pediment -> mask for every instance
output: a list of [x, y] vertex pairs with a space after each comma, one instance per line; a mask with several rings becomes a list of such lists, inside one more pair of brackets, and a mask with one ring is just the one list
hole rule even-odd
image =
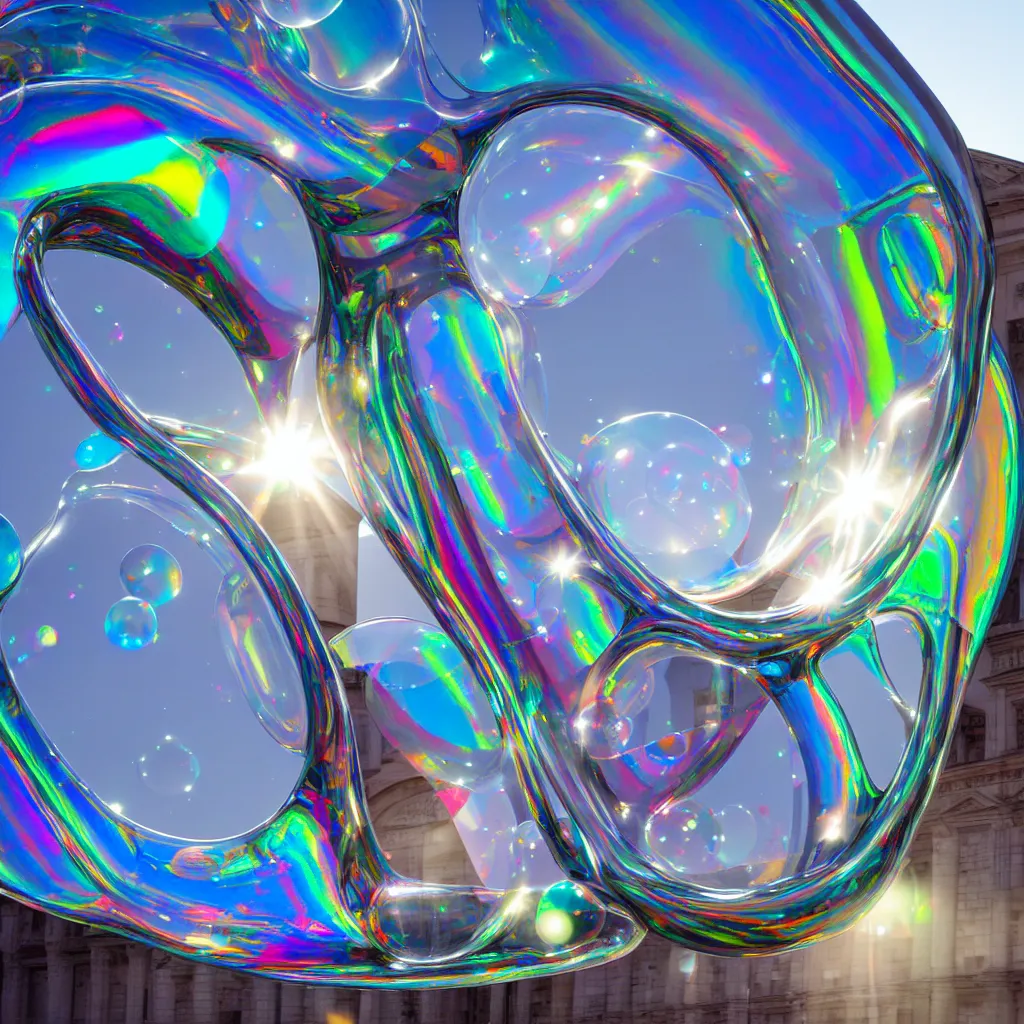
[[981, 793], [976, 793], [936, 810], [944, 819], [967, 818], [985, 815], [989, 815], [995, 810], [1002, 810], [1005, 806], [1003, 802]]
[[972, 160], [980, 183], [985, 201], [988, 203], [1016, 198], [1024, 198], [1024, 163], [978, 151], [971, 151]]

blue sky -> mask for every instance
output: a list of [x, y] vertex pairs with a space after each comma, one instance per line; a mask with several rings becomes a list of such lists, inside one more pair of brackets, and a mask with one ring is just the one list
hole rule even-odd
[[1022, 45], [1024, 41], [1024, 4], [1017, 0], [865, 0], [860, 5], [888, 35], [937, 96], [956, 123], [969, 146], [1024, 161], [1024, 107], [1021, 82]]

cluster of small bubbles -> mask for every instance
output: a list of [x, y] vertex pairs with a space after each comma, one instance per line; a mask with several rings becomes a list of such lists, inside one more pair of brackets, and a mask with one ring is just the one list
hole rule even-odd
[[648, 819], [645, 830], [647, 844], [655, 863], [681, 875], [706, 874], [721, 866], [718, 857], [721, 840], [719, 824], [711, 811], [695, 801], [682, 799], [671, 802], [657, 811]]
[[132, 548], [123, 558], [120, 568], [120, 579], [128, 594], [157, 607], [177, 597], [181, 590], [182, 576], [180, 565], [171, 553], [162, 547], [154, 544], [144, 544]]
[[120, 567], [120, 580], [129, 596], [116, 601], [107, 612], [104, 629], [108, 638], [115, 646], [125, 650], [137, 650], [152, 644], [158, 638], [158, 618], [155, 608], [174, 599], [181, 592], [182, 574], [178, 561], [165, 549], [155, 544], [143, 544], [132, 548], [123, 558]]
[[149, 646], [158, 636], [158, 622], [155, 609], [146, 601], [133, 597], [125, 597], [114, 603], [107, 612], [104, 628], [107, 636], [111, 643], [124, 650], [136, 650]]
[[109, 335], [111, 343], [118, 343], [124, 340], [124, 333], [123, 329], [119, 323], [115, 322]]
[[190, 749], [171, 735], [166, 735], [150, 752], [139, 757], [136, 763], [140, 778], [149, 789], [160, 796], [171, 797], [190, 793], [198, 779], [200, 772], [199, 761]]
[[586, 442], [577, 464], [577, 489], [618, 538], [654, 573], [677, 588], [713, 582], [728, 566], [748, 533], [752, 513], [749, 497], [731, 447], [704, 424], [685, 416], [669, 413], [649, 413], [622, 419], [603, 428]]
[[0, 514], [0, 595], [10, 589], [16, 581], [21, 571], [23, 559], [21, 541], [13, 525], [4, 517]]
[[75, 451], [75, 461], [78, 467], [83, 470], [95, 470], [104, 468], [110, 465], [124, 453], [123, 447], [116, 441], [101, 432], [95, 432], [80, 443]]

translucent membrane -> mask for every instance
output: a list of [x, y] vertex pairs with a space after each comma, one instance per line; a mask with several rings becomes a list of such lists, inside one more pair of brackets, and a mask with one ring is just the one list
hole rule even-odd
[[[19, 0], [0, 16], [0, 326], [26, 319], [63, 388], [99, 431], [49, 459], [77, 470], [26, 533], [21, 495], [44, 479], [25, 469], [4, 478], [0, 542], [4, 701], [0, 702], [0, 886], [30, 903], [215, 963], [309, 983], [427, 985], [498, 981], [593, 964], [632, 949], [649, 924], [692, 949], [735, 954], [774, 952], [833, 934], [865, 912], [897, 873], [952, 735], [959, 702], [1006, 576], [1021, 502], [1016, 394], [1001, 352], [984, 333], [992, 296], [992, 251], [968, 154], [944, 113], [873, 26], [846, 0], [606, 0], [480, 0], [486, 50], [435, 88], [415, 3], [240, 0], [159, 10], [130, 0], [84, 11]], [[300, 775], [266, 823], [218, 840], [146, 828], [118, 800], [91, 790], [27, 707], [106, 623], [103, 664], [153, 664], [192, 630], [208, 629], [231, 682], [268, 750]], [[381, 619], [358, 623], [328, 643], [286, 563], [258, 523], [277, 486], [348, 494], [437, 620]], [[370, 829], [341, 674], [360, 682], [376, 725], [433, 787], [462, 839], [480, 885], [431, 885], [397, 873]], [[71, 246], [128, 262], [179, 293], [223, 343], [221, 365], [186, 331], [197, 374], [173, 374], [93, 295], [81, 311], [51, 289], [46, 252]], [[579, 376], [600, 362], [642, 403], [571, 444], [544, 374], [545, 324], [580, 324], [614, 280], [630, 280], [627, 328], [615, 345], [583, 345]], [[128, 502], [188, 540], [191, 562], [163, 536], [134, 539], [85, 579], [102, 611], [80, 634], [30, 599], [67, 526]], [[169, 727], [133, 746], [139, 784], [171, 804], [197, 800], [210, 773], [191, 742]], [[663, 357], [637, 354], [655, 292], [669, 322], [695, 326], [696, 289], [715, 278], [734, 323], [708, 315]], [[303, 353], [315, 360], [322, 437], [300, 421], [292, 380]], [[892, 719], [869, 750], [863, 693]], [[191, 603], [203, 573], [217, 581], [212, 613]], [[628, 270], [635, 253], [664, 245], [645, 276]], [[229, 413], [222, 395], [243, 381], [248, 391]]]

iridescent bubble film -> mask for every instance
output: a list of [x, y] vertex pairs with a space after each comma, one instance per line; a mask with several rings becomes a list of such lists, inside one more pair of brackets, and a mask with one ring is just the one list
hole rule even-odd
[[129, 595], [155, 606], [164, 604], [178, 596], [182, 586], [182, 575], [180, 566], [172, 554], [158, 545], [144, 544], [133, 548], [127, 552], [120, 566], [121, 581]]
[[[1021, 509], [1018, 399], [1000, 343], [989, 336], [995, 257], [969, 155], [949, 118], [880, 32], [848, 0], [479, 0], [484, 52], [449, 68], [429, 46], [434, 27], [413, 0], [228, 0], [208, 6], [126, 0], [74, 8], [17, 0], [0, 13], [0, 351], [8, 398], [35, 389], [0, 456], [0, 889], [34, 906], [218, 965], [309, 984], [421, 986], [497, 982], [593, 965], [630, 951], [650, 928], [692, 950], [731, 956], [777, 952], [832, 936], [867, 912], [899, 870], [951, 742], [963, 693], [1007, 576]], [[346, 516], [400, 568], [423, 610], [321, 624], [271, 533], [283, 494], [318, 508], [351, 501]], [[450, 817], [477, 880], [457, 886], [407, 877], [392, 866], [371, 825], [346, 694], [360, 692], [377, 729], [424, 779]], [[102, 290], [111, 260], [120, 261], [143, 308], [172, 303], [168, 333]], [[240, 819], [232, 795], [245, 777], [268, 795], [259, 821]], [[71, 703], [109, 754], [97, 759], [57, 712]], [[81, 256], [91, 288], [64, 288], [65, 269]], [[324, 558], [342, 549], [336, 523]]]
[[137, 597], [125, 597], [114, 603], [107, 613], [104, 626], [106, 634], [111, 643], [126, 650], [135, 650], [149, 645], [156, 639], [158, 628], [157, 612], [150, 603]]

